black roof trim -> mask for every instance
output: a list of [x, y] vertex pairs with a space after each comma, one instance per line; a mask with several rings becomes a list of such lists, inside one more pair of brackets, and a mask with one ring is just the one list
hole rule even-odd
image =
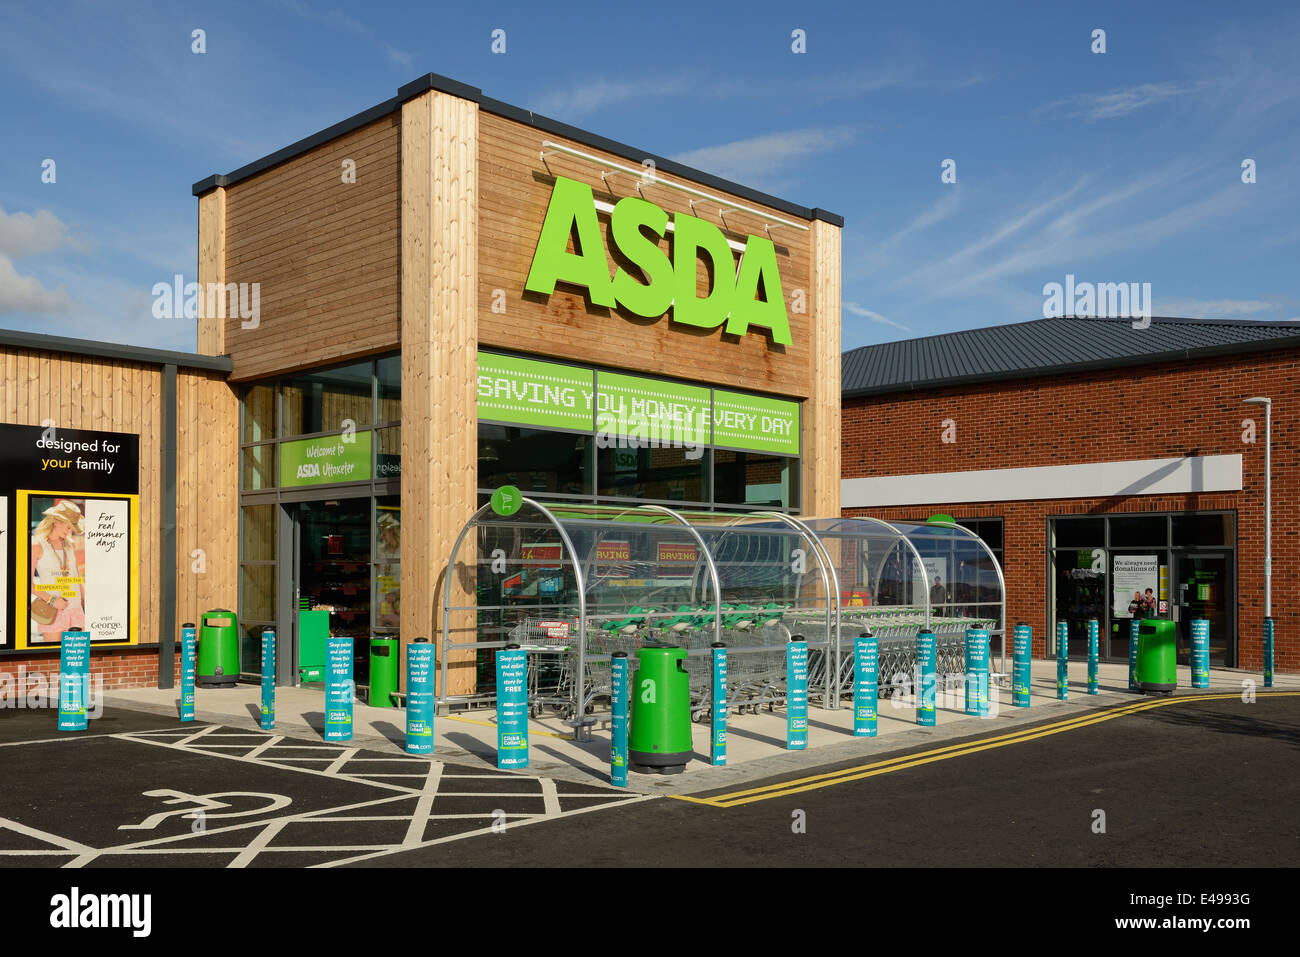
[[54, 352], [119, 360], [151, 365], [164, 365], [173, 364], [179, 367], [229, 373], [233, 370], [233, 362], [228, 356], [208, 356], [192, 353], [153, 349], [103, 342], [0, 329], [0, 346], [43, 352]]
[[653, 160], [657, 169], [804, 219], [819, 220], [840, 228], [844, 225], [843, 216], [818, 208], [804, 207], [604, 137], [581, 128], [546, 117], [483, 95], [480, 89], [437, 74], [429, 73], [400, 87], [396, 97], [340, 122], [227, 174], [214, 174], [194, 184], [192, 194], [198, 197], [216, 188], [235, 184], [399, 109], [404, 102], [430, 90], [435, 90], [475, 102], [482, 110], [640, 163], [646, 159]]

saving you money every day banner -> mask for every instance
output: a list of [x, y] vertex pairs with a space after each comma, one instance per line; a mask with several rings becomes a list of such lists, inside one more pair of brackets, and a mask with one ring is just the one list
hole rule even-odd
[[133, 434], [7, 425], [0, 426], [0, 587], [4, 589], [3, 620], [0, 624], [0, 648], [58, 648], [66, 631], [88, 631], [95, 645], [130, 645], [138, 643], [140, 538], [139, 531], [139, 439]]

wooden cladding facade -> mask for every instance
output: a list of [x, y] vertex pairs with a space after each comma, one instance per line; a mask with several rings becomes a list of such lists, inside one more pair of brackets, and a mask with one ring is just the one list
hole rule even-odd
[[[540, 160], [544, 139], [628, 166], [630, 161], [486, 112], [480, 122], [479, 287], [479, 341], [484, 345], [531, 351], [562, 358], [800, 398], [809, 397], [813, 322], [811, 303], [811, 231], [795, 229], [749, 213], [727, 211], [720, 215], [718, 206], [696, 197], [692, 212], [689, 194], [658, 184], [641, 185], [641, 195], [670, 213], [694, 215], [718, 226], [728, 238], [743, 243], [748, 234], [765, 236], [764, 226], [770, 223], [792, 339], [791, 346], [774, 345], [759, 326], [742, 336], [726, 335], [721, 328], [708, 330], [592, 305], [582, 291], [562, 284], [548, 298], [523, 290], [556, 175], [589, 184], [597, 200], [612, 203], [637, 192], [637, 176], [614, 172], [604, 184], [598, 165], [558, 152]], [[599, 215], [611, 274], [617, 266], [609, 254], [609, 217]], [[697, 284], [702, 295], [710, 288], [702, 261], [697, 264]], [[492, 310], [504, 291], [505, 312]], [[668, 253], [671, 241], [666, 237], [659, 245]], [[790, 215], [773, 211], [772, 215], [790, 221]], [[662, 176], [691, 187], [685, 179]], [[719, 193], [723, 200], [742, 201]]]
[[[200, 268], [200, 282], [209, 271], [213, 281], [260, 284], [260, 316], [256, 327], [244, 328], [246, 321], [233, 314], [221, 320], [221, 338], [205, 336], [200, 321], [199, 347], [230, 354], [235, 364], [234, 380], [260, 379], [286, 370], [321, 365], [397, 348], [399, 339], [401, 113], [374, 121], [224, 190], [222, 205], [205, 196], [200, 199], [200, 238], [216, 236], [225, 243], [208, 269]], [[355, 163], [355, 182], [345, 182], [348, 161]], [[203, 217], [218, 217], [224, 212], [221, 228]]]
[[[139, 643], [150, 644], [161, 640], [163, 588], [160, 545], [163, 520], [163, 426], [164, 372], [161, 366], [87, 356], [0, 347], [0, 383], [7, 424], [39, 425], [50, 419], [59, 428], [131, 433], [139, 436], [140, 565], [139, 570]], [[199, 614], [214, 607], [234, 608], [237, 600], [237, 401], [222, 373], [181, 368], [177, 372], [176, 421], [177, 457], [176, 494], [177, 524], [176, 623], [197, 622]]]

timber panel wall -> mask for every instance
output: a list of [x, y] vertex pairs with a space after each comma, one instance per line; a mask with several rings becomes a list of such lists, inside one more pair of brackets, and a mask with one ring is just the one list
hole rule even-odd
[[[50, 418], [57, 427], [138, 434], [139, 438], [140, 563], [139, 574], [139, 640], [142, 644], [159, 642], [161, 617], [162, 425], [163, 373], [160, 367], [81, 356], [19, 350], [0, 351], [0, 381], [7, 424], [38, 425]], [[234, 607], [237, 562], [236, 453], [237, 399], [219, 374], [178, 369], [177, 546], [177, 625], [214, 606]], [[192, 549], [204, 548], [207, 562], [203, 575], [192, 572]]]
[[[634, 176], [624, 173], [610, 176], [613, 196], [601, 181], [599, 168], [590, 162], [561, 154], [550, 155], [545, 166], [538, 157], [547, 138], [595, 155], [606, 155], [592, 147], [564, 139], [488, 113], [480, 113], [479, 301], [479, 340], [484, 345], [526, 350], [563, 358], [803, 398], [810, 396], [812, 307], [797, 315], [792, 310], [796, 289], [801, 289], [803, 301], [810, 304], [810, 233], [777, 225], [772, 230], [793, 343], [788, 347], [773, 345], [761, 327], [740, 337], [725, 335], [722, 329], [706, 330], [589, 305], [582, 291], [560, 284], [548, 298], [523, 291], [556, 174], [592, 185], [596, 199], [611, 202], [636, 193]], [[743, 242], [746, 234], [764, 235], [764, 219], [750, 214], [726, 212], [727, 230], [719, 217], [717, 207], [698, 199], [693, 214], [686, 194], [654, 183], [643, 187], [644, 197], [669, 212], [695, 215], [720, 227], [729, 238]], [[505, 290], [506, 313], [492, 312], [493, 290]], [[703, 264], [697, 264], [699, 290], [708, 289]], [[599, 216], [608, 251], [609, 216]], [[635, 165], [622, 157], [608, 157], [624, 166]], [[719, 194], [760, 210], [754, 203]], [[688, 186], [690, 181], [664, 176]], [[667, 237], [660, 246], [668, 252]]]
[[[237, 609], [238, 531], [238, 398], [221, 374], [179, 370], [177, 380], [177, 571], [176, 624], [187, 622], [199, 623], [199, 615], [213, 608]], [[202, 562], [196, 567], [195, 549], [202, 549]]]
[[[260, 321], [256, 328], [243, 329], [238, 315], [224, 319], [224, 346], [235, 362], [234, 379], [256, 379], [292, 369], [326, 364], [397, 347], [399, 339], [400, 113], [392, 114], [226, 189], [224, 281], [261, 284]], [[342, 182], [344, 159], [356, 162], [356, 183]]]
[[[475, 510], [477, 480], [476, 321], [478, 154], [477, 142], [481, 116], [475, 103], [431, 91], [403, 104], [402, 235], [405, 252], [401, 314], [402, 340], [402, 501], [401, 632], [403, 642], [440, 633], [443, 574], [455, 538]], [[449, 669], [446, 692], [455, 695], [475, 691], [475, 651], [470, 649], [447, 654]], [[453, 616], [454, 641], [476, 640], [473, 611]], [[454, 587], [451, 602], [461, 607], [475, 603], [472, 592]], [[444, 652], [439, 638], [439, 661]]]

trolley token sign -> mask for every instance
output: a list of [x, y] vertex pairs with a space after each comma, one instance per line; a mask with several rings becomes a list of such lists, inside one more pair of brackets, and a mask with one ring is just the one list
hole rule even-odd
[[354, 689], [353, 680], [353, 639], [349, 637], [327, 638], [325, 739], [332, 741], [346, 741], [352, 738]]
[[1016, 707], [1029, 707], [1031, 702], [1030, 697], [1032, 629], [1028, 624], [1018, 623], [1013, 632], [1013, 666], [1012, 685], [1013, 695], [1012, 704]]
[[711, 721], [711, 761], [714, 766], [726, 765], [726, 734], [727, 712], [726, 692], [727, 678], [726, 646], [721, 643], [716, 643], [712, 646], [713, 654], [713, 679]]
[[497, 685], [498, 763], [500, 769], [529, 767], [529, 756], [526, 672], [526, 653], [516, 645], [498, 651], [496, 657]]
[[877, 735], [878, 681], [878, 639], [872, 636], [860, 636], [855, 641], [854, 732], [854, 736], [873, 736]]
[[433, 735], [435, 708], [434, 681], [434, 645], [426, 641], [407, 644], [406, 751], [411, 754], [428, 754], [434, 751]]
[[275, 723], [275, 632], [271, 629], [267, 629], [262, 632], [262, 641], [261, 719], [260, 726], [262, 730], [273, 730]]
[[628, 660], [625, 652], [615, 652], [611, 659], [611, 784], [626, 787], [628, 778]]
[[807, 707], [808, 651], [806, 643], [802, 638], [794, 638], [787, 645], [787, 746], [789, 750], [803, 749], [807, 747], [808, 730]]
[[1140, 691], [1136, 678], [1136, 667], [1139, 635], [1140, 631], [1140, 619], [1134, 618], [1130, 621], [1129, 647], [1128, 685], [1130, 691]]
[[88, 725], [87, 707], [89, 688], [89, 653], [90, 631], [64, 631], [62, 635], [60, 655], [58, 731], [84, 731]]
[[1274, 671], [1274, 619], [1270, 617], [1264, 620], [1264, 687], [1269, 688], [1273, 687]]
[[985, 629], [968, 629], [966, 633], [965, 646], [966, 681], [965, 696], [965, 713], [972, 716], [987, 717], [989, 712], [989, 632]]
[[184, 722], [195, 720], [195, 683], [196, 629], [193, 623], [185, 623], [182, 627], [181, 694], [181, 707], [180, 720]]
[[1210, 688], [1209, 675], [1209, 621], [1205, 619], [1193, 619], [1191, 623], [1191, 669], [1192, 687], [1198, 689], [1206, 689]]
[[1087, 624], [1088, 641], [1087, 656], [1088, 665], [1087, 694], [1094, 695], [1099, 693], [1099, 622], [1095, 619], [1090, 619]]
[[937, 647], [935, 633], [923, 628], [918, 634], [916, 642], [917, 692], [916, 717], [917, 724], [923, 726], [936, 726], [936, 716]]
[[1058, 622], [1057, 629], [1057, 695], [1059, 700], [1067, 700], [1068, 696], [1068, 622]]

